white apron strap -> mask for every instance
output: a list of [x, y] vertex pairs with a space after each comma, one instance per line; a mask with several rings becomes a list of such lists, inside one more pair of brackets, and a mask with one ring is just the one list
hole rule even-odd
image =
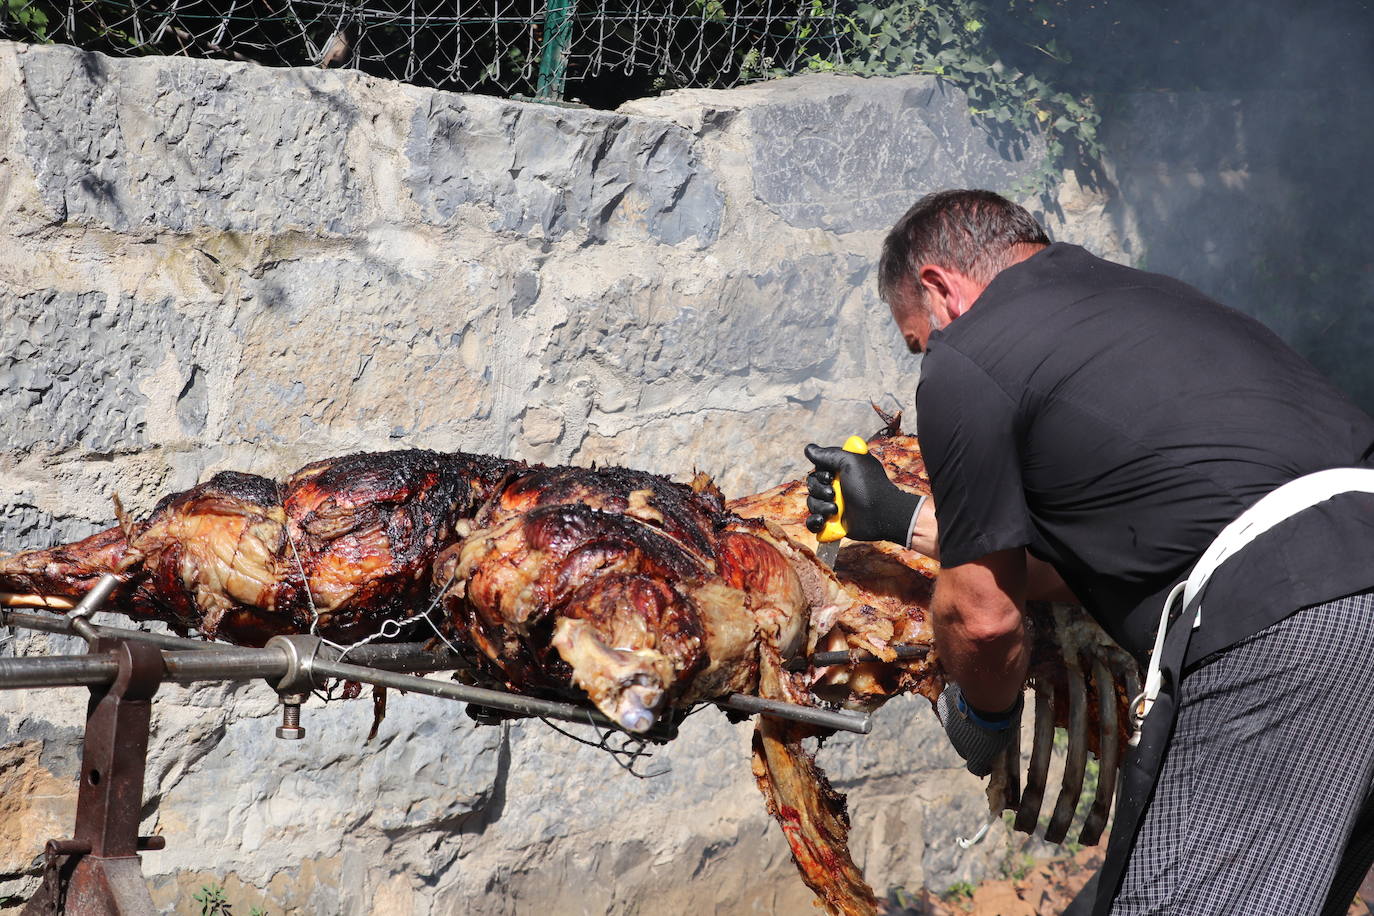
[[[1142, 693], [1132, 702], [1131, 715], [1135, 729], [1130, 743], [1134, 744], [1139, 740], [1140, 724], [1153, 706], [1162, 686], [1161, 653], [1170, 616], [1177, 600], [1185, 610], [1205, 588], [1214, 571], [1256, 538], [1297, 513], [1345, 492], [1374, 493], [1374, 468], [1336, 468], [1309, 474], [1286, 483], [1263, 497], [1225, 527], [1202, 555], [1186, 580], [1177, 584], [1165, 599]], [[1200, 603], [1190, 626], [1200, 626], [1202, 609]]]

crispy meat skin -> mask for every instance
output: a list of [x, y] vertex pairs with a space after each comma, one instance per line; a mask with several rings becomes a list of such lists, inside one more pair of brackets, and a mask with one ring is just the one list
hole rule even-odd
[[725, 513], [718, 494], [633, 471], [550, 468], [513, 476], [477, 518], [477, 531], [442, 554], [434, 572], [447, 615], [464, 639], [481, 650], [487, 679], [528, 692], [560, 692], [573, 683], [621, 725], [639, 731], [663, 704], [683, 705], [731, 692], [757, 690], [760, 639], [794, 654], [802, 644], [805, 598], [794, 569], [767, 541]]
[[482, 456], [407, 450], [351, 455], [309, 464], [281, 484], [256, 475], [222, 471], [195, 488], [163, 498], [145, 521], [109, 529], [82, 541], [0, 560], [0, 591], [80, 597], [103, 572], [116, 571], [125, 577], [110, 606], [136, 619], [163, 620], [181, 632], [190, 629], [240, 645], [259, 646], [275, 634], [309, 632], [314, 621], [318, 634], [343, 643], [372, 634], [389, 618], [409, 616], [428, 597], [431, 568], [439, 549], [455, 537], [455, 525], [472, 516], [509, 474], [525, 466], [516, 462]]

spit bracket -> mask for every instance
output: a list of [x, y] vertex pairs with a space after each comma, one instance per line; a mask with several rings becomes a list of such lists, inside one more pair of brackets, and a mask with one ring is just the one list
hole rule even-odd
[[74, 835], [71, 839], [51, 839], [45, 846], [45, 878], [39, 892], [27, 903], [22, 916], [62, 912], [74, 916], [153, 916], [157, 913], [141, 874], [140, 851], [165, 848], [164, 838], [138, 836], [151, 716], [151, 702], [163, 679], [162, 653], [154, 646], [134, 641], [97, 637], [89, 651], [113, 656], [118, 667], [114, 679], [108, 684], [91, 686], [83, 748]]

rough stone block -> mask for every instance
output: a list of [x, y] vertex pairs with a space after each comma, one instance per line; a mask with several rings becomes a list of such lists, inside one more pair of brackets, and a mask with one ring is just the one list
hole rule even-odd
[[603, 113], [436, 93], [416, 109], [407, 153], [411, 166], [408, 187], [429, 221], [443, 226], [461, 218], [463, 205], [480, 204], [490, 215], [490, 229], [557, 240], [572, 232], [580, 241], [601, 242], [622, 237], [652, 239], [672, 246], [690, 239], [698, 249], [711, 245], [719, 234], [723, 198], [713, 174], [700, 163], [689, 134], [672, 124]]
[[852, 76], [807, 75], [726, 91], [690, 90], [627, 105], [624, 109], [695, 125], [703, 134], [722, 130], [747, 149], [754, 194], [790, 226], [845, 232], [888, 229], [920, 194], [951, 187], [979, 187], [1009, 192], [1039, 167], [1045, 150], [1039, 139], [997, 135], [970, 114], [965, 95], [930, 76], [867, 80]]
[[45, 48], [21, 54], [26, 101], [20, 120], [25, 136], [23, 148], [37, 177], [42, 197], [56, 218], [131, 232], [147, 226], [185, 232], [201, 228], [241, 231], [310, 231], [331, 234], [356, 230], [361, 215], [361, 189], [345, 152], [357, 110], [344, 93], [320, 91], [339, 77], [310, 70], [269, 70], [243, 65], [165, 57], [156, 68], [69, 48]]
[[192, 378], [191, 364], [199, 332], [177, 312], [170, 301], [141, 302], [126, 294], [113, 301], [103, 292], [72, 293], [50, 290], [17, 294], [0, 290], [0, 317], [6, 346], [0, 353], [0, 413], [8, 418], [5, 448], [23, 453], [41, 446], [57, 452], [76, 447], [100, 453], [140, 448], [149, 442], [144, 419], [149, 397], [143, 387], [168, 358], [185, 364], [184, 377]]

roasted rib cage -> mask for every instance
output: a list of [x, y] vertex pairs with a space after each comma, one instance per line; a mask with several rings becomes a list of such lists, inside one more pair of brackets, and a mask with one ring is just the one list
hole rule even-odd
[[[417, 638], [429, 624], [474, 663], [464, 677], [487, 686], [544, 696], [585, 696], [626, 730], [643, 731], [665, 712], [736, 691], [799, 703], [872, 709], [896, 694], [917, 691], [933, 701], [945, 684], [925, 614], [939, 566], [928, 558], [890, 544], [846, 543], [833, 572], [815, 560], [800, 480], [727, 504], [703, 475], [686, 485], [629, 469], [546, 468], [485, 456], [400, 451], [352, 455], [311, 464], [281, 483], [230, 471], [161, 501], [145, 520], [129, 520], [80, 542], [0, 559], [0, 599], [10, 605], [68, 608], [104, 571], [124, 577], [110, 605], [135, 619], [152, 619], [242, 645], [261, 645], [272, 635], [311, 632], [343, 644], [370, 637]], [[989, 784], [991, 808], [1015, 810], [1017, 829], [1034, 830], [1044, 798], [1055, 726], [1068, 728], [1068, 760], [1045, 837], [1061, 842], [1078, 803], [1089, 752], [1101, 760], [1097, 794], [1078, 839], [1096, 843], [1109, 813], [1116, 766], [1126, 740], [1126, 702], [1134, 693], [1135, 665], [1079, 609], [1045, 605], [1028, 609], [1034, 648], [1029, 686], [1035, 693], [1031, 763], [1022, 781], [1018, 753], [1009, 753]], [[755, 775], [784, 831], [804, 878], [833, 913], [875, 913], [878, 904], [849, 857], [843, 797], [832, 790], [801, 743], [808, 728], [761, 719], [755, 743]], [[929, 492], [916, 439], [901, 433], [897, 416], [869, 444], [901, 487]], [[815, 651], [849, 651], [850, 664], [807, 667]]]
[[[1023, 779], [1020, 772], [1022, 735], [996, 768], [988, 786], [991, 812], [1013, 811], [1015, 829], [1029, 834], [1036, 830], [1047, 791], [1056, 727], [1067, 730], [1067, 750], [1063, 776], [1043, 834], [1048, 841], [1064, 842], [1079, 806], [1090, 754], [1098, 759], [1097, 788], [1076, 840], [1085, 845], [1097, 844], [1106, 826], [1112, 805], [1118, 766], [1129, 739], [1128, 703], [1139, 692], [1139, 666], [1078, 606], [1031, 602], [1026, 610], [1033, 651], [1027, 687], [1035, 694], [1020, 731], [1031, 731], [1030, 763]], [[812, 694], [855, 708], [874, 708], [896, 693], [918, 692], [933, 701], [945, 683], [934, 649], [909, 660], [896, 660], [896, 646], [932, 646], [933, 640], [925, 614], [939, 569], [937, 561], [893, 544], [846, 542], [839, 554], [834, 572], [855, 602], [819, 615], [813, 607], [813, 632], [817, 650], [848, 649], [853, 656], [871, 655], [875, 660], [813, 671]], [[803, 524], [807, 514], [805, 482], [795, 481], [728, 503], [736, 514], [762, 516], [794, 542], [815, 543]], [[929, 480], [916, 438], [901, 432], [900, 417], [881, 413], [886, 427], [869, 440], [870, 452], [882, 461], [896, 484], [913, 492], [930, 493]]]

